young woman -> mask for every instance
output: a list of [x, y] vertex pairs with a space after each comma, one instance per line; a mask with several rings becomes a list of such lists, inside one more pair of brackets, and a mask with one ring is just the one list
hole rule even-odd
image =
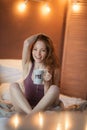
[[[23, 52], [22, 57], [23, 73], [23, 77], [24, 77], [22, 88], [24, 89], [21, 89], [21, 84], [15, 83], [10, 85], [10, 92], [12, 101], [17, 111], [20, 112], [22, 111], [26, 113], [27, 114], [45, 110], [48, 108], [57, 104], [58, 106], [59, 100], [59, 89], [57, 85], [58, 83], [58, 70], [59, 66], [57, 57], [55, 55], [53, 47], [53, 44], [50, 38], [47, 36], [43, 34], [38, 34], [30, 36], [28, 39], [27, 38], [24, 42]], [[42, 84], [37, 86], [33, 81], [34, 79], [34, 70], [36, 69], [41, 69], [45, 70], [45, 72], [43, 76], [43, 80], [44, 80]]]

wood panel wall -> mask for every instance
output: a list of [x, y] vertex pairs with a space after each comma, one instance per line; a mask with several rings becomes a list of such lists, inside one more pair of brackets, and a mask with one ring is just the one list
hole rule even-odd
[[41, 2], [30, 0], [27, 5], [27, 9], [25, 13], [19, 13], [17, 9], [16, 8], [16, 4], [21, 1], [23, 2], [25, 0], [0, 0], [0, 58], [3, 59], [9, 58], [10, 59], [21, 59], [23, 43], [26, 38], [33, 34], [38, 33], [44, 33], [49, 36], [50, 36], [53, 41], [55, 48], [55, 50], [60, 60], [61, 60], [62, 54], [62, 47], [64, 39], [64, 31], [65, 25], [66, 11], [67, 1], [65, 0], [62, 1], [58, 0], [51, 0], [53, 1], [48, 0], [48, 5], [50, 6], [51, 10], [51, 11], [49, 14], [45, 15], [42, 14], [40, 9], [45, 5], [43, 4], [45, 3]]
[[72, 9], [73, 1], [69, 0], [68, 8], [68, 12], [66, 25], [65, 40], [64, 44], [63, 59], [62, 63], [61, 80], [61, 93], [68, 94], [66, 95], [87, 99], [87, 1], [85, 0], [79, 0], [79, 2], [80, 10], [76, 12], [75, 13]]

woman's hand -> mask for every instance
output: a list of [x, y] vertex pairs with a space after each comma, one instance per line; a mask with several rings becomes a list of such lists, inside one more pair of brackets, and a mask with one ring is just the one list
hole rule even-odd
[[43, 77], [44, 81], [50, 81], [52, 77], [52, 74], [49, 72], [47, 71], [49, 70], [45, 70]]

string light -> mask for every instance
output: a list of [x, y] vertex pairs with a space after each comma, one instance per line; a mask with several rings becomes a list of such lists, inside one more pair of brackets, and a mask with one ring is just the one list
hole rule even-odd
[[24, 0], [26, 1], [19, 3], [17, 7], [19, 12], [24, 12], [26, 10], [26, 6], [28, 2], [28, 0]]
[[[17, 10], [21, 13], [25, 12], [27, 7], [27, 2], [28, 4], [29, 0], [25, 0], [24, 2], [21, 2], [17, 4]], [[46, 14], [50, 13], [51, 9], [48, 4], [48, 3], [45, 2], [45, 5], [44, 3], [41, 7], [41, 11], [43, 15], [48, 15]], [[42, 0], [31, 0], [33, 1], [40, 2], [44, 2], [44, 1], [45, 0], [40, 1]]]
[[45, 5], [41, 7], [42, 12], [44, 15], [48, 14], [51, 10], [49, 6], [47, 5], [49, 4], [45, 4]]
[[74, 1], [73, 5], [72, 6], [73, 11], [78, 12], [80, 9], [80, 7], [77, 1]]

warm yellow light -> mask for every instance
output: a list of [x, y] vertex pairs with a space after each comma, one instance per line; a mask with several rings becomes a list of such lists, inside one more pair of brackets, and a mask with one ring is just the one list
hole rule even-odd
[[87, 130], [87, 124], [85, 124], [85, 130]]
[[65, 121], [65, 130], [67, 130], [71, 129], [72, 125], [72, 123], [71, 116], [67, 113], [66, 112]]
[[72, 7], [73, 11], [78, 12], [80, 9], [80, 7], [78, 3], [73, 3]]
[[39, 111], [39, 124], [42, 129], [43, 126], [43, 121], [44, 123], [43, 118], [43, 117], [41, 113]]
[[20, 119], [18, 115], [14, 115], [16, 116], [13, 116], [10, 122], [12, 127], [17, 128], [18, 127], [20, 123]]
[[44, 15], [48, 14], [51, 10], [49, 6], [47, 4], [43, 6], [42, 7], [42, 12]]
[[15, 117], [14, 122], [15, 127], [17, 127], [19, 125], [19, 121], [18, 117]]
[[19, 3], [18, 6], [18, 11], [20, 12], [24, 12], [26, 8], [26, 4], [23, 2], [24, 3]]
[[57, 130], [61, 130], [62, 128], [62, 126], [59, 122], [56, 129]]

